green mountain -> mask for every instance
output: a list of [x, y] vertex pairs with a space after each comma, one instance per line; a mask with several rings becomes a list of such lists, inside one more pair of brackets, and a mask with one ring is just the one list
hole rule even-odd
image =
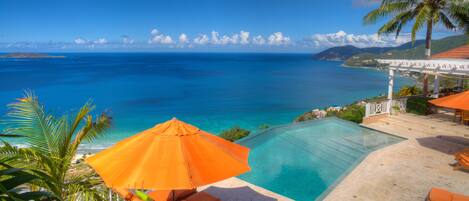
[[355, 55], [362, 54], [382, 54], [392, 50], [405, 50], [424, 43], [424, 41], [422, 40], [417, 40], [414, 45], [410, 42], [397, 47], [378, 47], [360, 48], [350, 45], [334, 47], [330, 48], [318, 53], [313, 55], [313, 59], [322, 60], [341, 60], [339, 61], [345, 60]]
[[[420, 44], [410, 48], [404, 49], [394, 49], [387, 51], [383, 53], [364, 53], [356, 54], [350, 57], [343, 63], [347, 66], [366, 67], [376, 67], [377, 65], [376, 59], [425, 59], [424, 48], [425, 44]], [[466, 35], [458, 35], [456, 36], [451, 36], [444, 38], [436, 40], [432, 40], [432, 54], [435, 54], [449, 50], [469, 43], [469, 37]]]

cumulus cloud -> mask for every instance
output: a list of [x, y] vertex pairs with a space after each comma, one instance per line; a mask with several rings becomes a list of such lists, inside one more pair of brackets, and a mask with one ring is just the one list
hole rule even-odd
[[93, 41], [94, 44], [98, 44], [101, 45], [109, 43], [108, 42], [106, 38], [98, 38], [97, 40]]
[[313, 46], [318, 48], [323, 47], [328, 47], [348, 45], [352, 45], [358, 47], [378, 47], [393, 46], [397, 46], [410, 41], [410, 37], [403, 35], [396, 39], [395, 37], [390, 35], [388, 36], [382, 35], [384, 36], [378, 36], [378, 34], [358, 34], [360, 35], [352, 34], [348, 34], [343, 31], [338, 31], [337, 33], [321, 34], [315, 34], [306, 40], [312, 42]]
[[231, 37], [226, 35], [223, 36], [220, 40], [219, 44], [223, 45], [232, 44], [238, 44], [239, 40], [239, 38], [238, 34], [233, 34]]
[[151, 37], [149, 41], [150, 44], [172, 44], [173, 42], [172, 38], [168, 35], [161, 33], [156, 29], [152, 29], [151, 33]]
[[88, 41], [84, 39], [79, 37], [78, 39], [77, 37], [74, 41], [74, 43], [78, 45], [87, 44], [88, 42]]
[[219, 33], [215, 31], [212, 31], [211, 33], [210, 44], [215, 45], [221, 45], [234, 44], [238, 44], [239, 40], [239, 35], [237, 34], [233, 34], [232, 36], [224, 35], [220, 37]]
[[195, 38], [194, 38], [193, 42], [196, 44], [200, 45], [204, 45], [209, 43], [209, 39], [207, 35], [203, 34], [199, 34], [199, 36]]
[[240, 32], [240, 44], [249, 44], [249, 37], [250, 33], [242, 30]]
[[135, 40], [134, 42], [134, 39], [126, 35], [122, 35], [124, 36], [121, 36], [121, 39], [123, 44], [134, 44]]
[[256, 45], [263, 45], [267, 42], [266, 41], [263, 36], [259, 35], [257, 36], [252, 39], [252, 43]]
[[273, 45], [287, 45], [291, 43], [291, 41], [290, 37], [284, 36], [282, 32], [278, 32], [271, 34], [268, 38], [268, 44]]
[[189, 40], [188, 36], [184, 33], [180, 34], [180, 35], [178, 39], [180, 44], [184, 44], [189, 42]]

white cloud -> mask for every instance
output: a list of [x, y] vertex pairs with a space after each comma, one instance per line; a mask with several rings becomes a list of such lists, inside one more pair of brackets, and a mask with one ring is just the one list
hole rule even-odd
[[172, 44], [173, 42], [172, 38], [169, 36], [161, 33], [156, 29], [152, 29], [151, 33], [151, 37], [149, 41], [150, 44]]
[[278, 32], [271, 34], [268, 38], [268, 44], [273, 45], [287, 45], [291, 43], [291, 41], [290, 37], [288, 37], [284, 36], [282, 32]]
[[199, 36], [195, 38], [194, 39], [193, 41], [195, 44], [202, 45], [208, 44], [209, 40], [208, 36], [204, 34], [199, 34]]
[[252, 43], [256, 45], [263, 45], [267, 42], [266, 41], [263, 36], [259, 35], [257, 36], [252, 39]]
[[226, 35], [223, 36], [220, 40], [219, 44], [223, 45], [232, 44], [238, 44], [239, 38], [238, 34], [233, 34], [231, 37]]
[[405, 34], [396, 39], [394, 35], [385, 36], [387, 35], [378, 36], [378, 34], [361, 34], [357, 35], [353, 34], [348, 34], [343, 31], [338, 31], [337, 33], [321, 34], [315, 34], [306, 40], [312, 42], [313, 46], [319, 48], [339, 46], [348, 45], [352, 45], [358, 47], [378, 47], [397, 46], [410, 41], [411, 40], [409, 36]]
[[133, 44], [135, 42], [133, 38], [132, 38], [128, 36], [124, 35], [120, 38], [122, 39], [122, 43], [125, 44]]
[[248, 32], [246, 32], [242, 30], [240, 32], [240, 44], [246, 45], [244, 44], [249, 44], [249, 37], [250, 33]]
[[107, 44], [108, 40], [107, 42], [107, 39], [103, 38], [99, 38], [92, 43], [102, 45], [104, 44]]
[[189, 42], [189, 39], [187, 35], [183, 33], [181, 34], [180, 35], [178, 39], [180, 44], [184, 44]]
[[215, 45], [221, 45], [234, 44], [238, 44], [239, 38], [238, 34], [234, 34], [230, 37], [231, 36], [223, 35], [221, 38], [218, 32], [214, 31], [211, 32], [210, 44]]
[[88, 42], [88, 41], [82, 38], [76, 38], [74, 41], [74, 43], [78, 45], [87, 44]]

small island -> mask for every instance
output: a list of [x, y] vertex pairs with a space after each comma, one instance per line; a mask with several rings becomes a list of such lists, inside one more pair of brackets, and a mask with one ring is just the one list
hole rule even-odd
[[65, 56], [56, 55], [52, 55], [41, 53], [8, 53], [10, 54], [6, 54], [0, 55], [0, 58], [5, 58], [22, 59], [34, 59], [51, 58], [65, 58]]

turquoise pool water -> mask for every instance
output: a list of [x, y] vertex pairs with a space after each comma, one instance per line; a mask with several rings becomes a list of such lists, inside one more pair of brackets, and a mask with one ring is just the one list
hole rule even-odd
[[365, 128], [351, 122], [335, 118], [327, 118], [325, 119], [277, 127], [244, 139], [239, 143], [251, 148], [249, 161], [252, 171], [238, 177], [244, 180], [290, 198], [301, 201], [320, 199], [344, 176], [358, 164], [366, 155], [372, 151], [405, 140], [401, 138]]

